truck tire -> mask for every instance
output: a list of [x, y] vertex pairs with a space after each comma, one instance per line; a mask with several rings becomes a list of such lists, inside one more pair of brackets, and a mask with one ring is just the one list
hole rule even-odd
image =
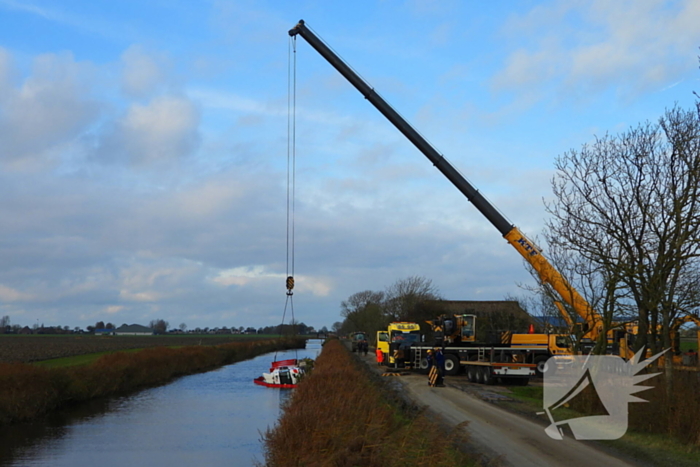
[[536, 365], [536, 376], [539, 378], [544, 378], [544, 375], [552, 376], [555, 372], [555, 366], [550, 364], [548, 366], [547, 362], [549, 358], [548, 356], [539, 356], [535, 358], [534, 362]]
[[444, 361], [445, 369], [445, 374], [449, 376], [453, 376], [458, 374], [460, 369], [460, 365], [458, 357], [452, 354], [444, 354], [445, 362]]
[[469, 366], [466, 366], [466, 372], [467, 378], [469, 382], [476, 383], [476, 372], [477, 368], [471, 365], [467, 365]]
[[483, 384], [488, 385], [492, 385], [495, 383], [495, 379], [492, 374], [491, 372], [491, 368], [489, 367], [483, 367], [482, 369], [481, 367], [482, 375], [482, 380]]
[[483, 373], [483, 368], [481, 367], [475, 367], [475, 373], [476, 383], [479, 384], [484, 384]]
[[418, 369], [421, 374], [427, 374], [429, 371], [429, 365], [427, 357], [421, 357]]

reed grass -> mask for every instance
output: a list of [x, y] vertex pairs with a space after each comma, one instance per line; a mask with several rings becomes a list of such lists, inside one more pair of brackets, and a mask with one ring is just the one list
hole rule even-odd
[[629, 409], [629, 426], [631, 430], [640, 433], [659, 433], [668, 435], [685, 444], [700, 447], [700, 373], [696, 371], [674, 370], [670, 393], [668, 393], [664, 374], [660, 374], [646, 383], [655, 385], [651, 388], [635, 395], [649, 402], [630, 404]]
[[455, 448], [455, 442], [464, 440], [465, 435], [461, 428], [448, 434], [421, 412], [403, 405], [387, 385], [372, 379], [368, 369], [359, 365], [338, 340], [328, 340], [316, 362], [314, 370], [295, 390], [286, 406], [278, 425], [263, 435], [266, 463], [270, 467], [380, 466], [384, 467], [403, 466], [455, 466], [474, 465], [467, 455]]
[[159, 347], [144, 349], [137, 352], [117, 352], [104, 355], [91, 364], [72, 367], [46, 368], [36, 365], [20, 363], [0, 363], [0, 425], [29, 421], [61, 407], [95, 398], [116, 395], [167, 382], [178, 376], [200, 372], [276, 350], [303, 347], [304, 339], [270, 339], [266, 340], [247, 341], [211, 346], [189, 346], [177, 348]]

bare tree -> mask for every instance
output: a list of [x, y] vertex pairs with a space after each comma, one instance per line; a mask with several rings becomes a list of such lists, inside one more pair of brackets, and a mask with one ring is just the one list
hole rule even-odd
[[6, 315], [0, 318], [0, 334], [4, 333], [6, 332], [6, 328], [10, 326], [10, 316]]
[[168, 322], [161, 319], [156, 319], [158, 320], [153, 320], [149, 323], [149, 327], [154, 330], [155, 334], [164, 334], [167, 330], [169, 326]]
[[385, 315], [392, 321], [407, 321], [422, 322], [426, 319], [432, 318], [432, 316], [427, 318], [422, 314], [422, 309], [419, 305], [427, 300], [440, 300], [438, 288], [432, 284], [432, 280], [418, 276], [412, 276], [405, 279], [399, 280], [387, 288], [383, 307]]
[[341, 329], [344, 333], [355, 331], [364, 331], [372, 335], [378, 330], [386, 327], [388, 321], [383, 313], [382, 306], [384, 298], [384, 293], [367, 290], [351, 295], [347, 300], [341, 301], [341, 314], [345, 319]]
[[346, 318], [353, 313], [364, 308], [370, 304], [381, 304], [384, 299], [384, 292], [376, 292], [369, 290], [355, 293], [348, 298], [348, 299], [341, 302], [341, 315]]
[[671, 345], [670, 326], [679, 311], [678, 304], [682, 297], [688, 306], [698, 297], [688, 292], [689, 279], [697, 267], [697, 259], [700, 254], [700, 104], [694, 110], [685, 111], [676, 107], [666, 112], [657, 124], [646, 123], [615, 137], [607, 135], [590, 145], [584, 145], [580, 151], [572, 150], [556, 160], [557, 172], [551, 183], [556, 200], [546, 206], [553, 219], [547, 223], [547, 239], [550, 245], [574, 252], [589, 263], [597, 276], [594, 282], [607, 300], [611, 312], [628, 296], [636, 308], [640, 328], [634, 349], [647, 345], [655, 352]]

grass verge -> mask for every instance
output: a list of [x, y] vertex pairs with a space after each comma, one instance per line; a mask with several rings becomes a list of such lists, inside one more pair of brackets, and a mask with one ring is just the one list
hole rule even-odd
[[[700, 448], [691, 444], [684, 444], [668, 434], [643, 433], [636, 432], [631, 427], [621, 439], [610, 441], [599, 441], [600, 444], [647, 463], [660, 466], [666, 466], [670, 465], [684, 467], [692, 467], [700, 465]], [[527, 386], [525, 387], [511, 387], [511, 397], [520, 403], [515, 404], [503, 403], [506, 408], [531, 416], [543, 410], [543, 388], [536, 386]], [[565, 409], [571, 413], [571, 418], [582, 415], [582, 413], [571, 409]], [[630, 413], [635, 409], [634, 404], [630, 404]]]
[[0, 425], [32, 420], [61, 407], [95, 398], [121, 394], [147, 387], [162, 384], [179, 376], [208, 370], [275, 350], [303, 347], [304, 339], [271, 339], [239, 342], [209, 346], [189, 346], [177, 348], [159, 347], [130, 352], [107, 353], [90, 364], [64, 367], [46, 368], [38, 365], [19, 363], [0, 363]]
[[[103, 356], [115, 353], [116, 352], [111, 351], [80, 355], [39, 361], [32, 364], [44, 368], [65, 368], [93, 364]], [[145, 349], [131, 349], [122, 351], [128, 353], [139, 352]]]
[[320, 356], [316, 359], [314, 371], [295, 390], [284, 409], [278, 425], [263, 435], [266, 462], [268, 467], [307, 466], [325, 467], [360, 466], [374, 467], [415, 466], [467, 466], [475, 464], [466, 454], [455, 448], [455, 443], [465, 437], [463, 430], [458, 429], [448, 434], [421, 412], [404, 405], [388, 386], [371, 377], [370, 371], [357, 363], [337, 339], [327, 341]]

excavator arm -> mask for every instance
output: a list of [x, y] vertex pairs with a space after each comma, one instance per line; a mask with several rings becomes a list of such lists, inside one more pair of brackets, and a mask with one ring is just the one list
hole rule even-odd
[[[548, 261], [541, 253], [539, 249], [514, 226], [431, 145], [378, 94], [319, 38], [310, 30], [303, 20], [288, 32], [291, 37], [301, 36], [344, 77], [418, 149], [430, 160], [433, 164], [491, 223], [501, 234], [523, 257], [534, 269], [542, 281], [550, 285], [561, 297], [586, 323], [588, 330], [586, 336], [592, 340], [596, 340], [602, 331], [602, 319], [585, 300]], [[569, 318], [565, 313], [564, 319]]]

